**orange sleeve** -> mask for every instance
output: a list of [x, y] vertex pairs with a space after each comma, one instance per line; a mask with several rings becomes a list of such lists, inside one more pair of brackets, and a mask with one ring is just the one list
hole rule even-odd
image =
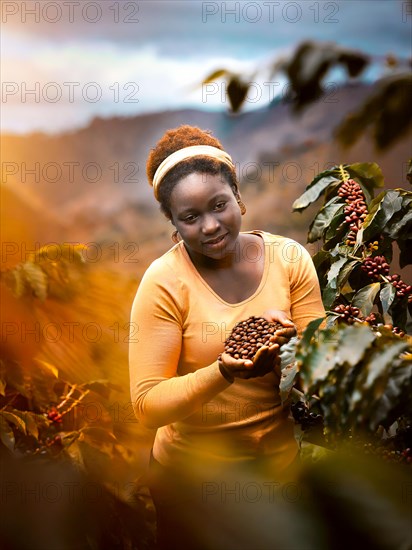
[[186, 418], [229, 385], [219, 371], [217, 361], [193, 373], [177, 377], [177, 369], [181, 350], [183, 325], [181, 295], [178, 281], [168, 266], [155, 261], [145, 273], [137, 291], [132, 307], [129, 346], [129, 365], [131, 394], [135, 415], [146, 427], [155, 428]]
[[322, 300], [318, 277], [313, 262], [309, 253], [304, 247], [295, 243], [297, 246], [295, 261], [289, 261], [290, 279], [290, 290], [291, 312], [292, 320], [296, 324], [299, 337], [310, 322], [315, 319], [326, 316]]

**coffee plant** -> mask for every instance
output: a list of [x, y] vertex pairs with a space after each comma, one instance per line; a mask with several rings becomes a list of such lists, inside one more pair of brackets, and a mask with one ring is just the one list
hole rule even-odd
[[240, 73], [226, 68], [220, 68], [207, 75], [202, 82], [202, 87], [222, 78], [226, 84], [226, 91], [232, 112], [239, 112], [247, 101], [249, 91], [255, 84], [257, 75], [267, 78], [268, 71], [270, 81], [279, 75], [287, 80], [286, 92], [272, 101], [280, 101], [290, 104], [292, 111], [297, 115], [327, 92], [328, 86], [324, 79], [332, 69], [337, 68], [345, 75], [348, 82], [361, 77], [372, 62], [382, 65], [382, 76], [375, 82], [371, 91], [356, 110], [345, 116], [335, 129], [335, 138], [345, 147], [351, 146], [370, 129], [376, 148], [380, 150], [388, 149], [403, 135], [409, 131], [412, 121], [412, 112], [410, 105], [412, 78], [409, 59], [396, 58], [390, 54], [384, 58], [371, 56], [365, 52], [353, 49], [334, 42], [321, 42], [306, 40], [297, 45], [294, 51], [280, 57], [276, 55], [273, 59], [263, 65], [260, 63], [249, 71]]
[[318, 175], [293, 205], [294, 211], [302, 211], [323, 195], [324, 203], [312, 221], [308, 234], [308, 243], [321, 242], [322, 246], [313, 258], [319, 278], [327, 318], [311, 322], [296, 347], [300, 383], [304, 392], [292, 406], [293, 415], [309, 438], [311, 429], [319, 426], [319, 414], [323, 417], [323, 444], [335, 447], [343, 442], [357, 442], [368, 451], [399, 462], [411, 463], [412, 387], [412, 355], [411, 338], [408, 333], [412, 308], [412, 286], [395, 271], [394, 251], [396, 245], [400, 269], [412, 263], [412, 193], [402, 188], [385, 190], [374, 197], [375, 190], [383, 186], [383, 176], [375, 162], [336, 166]]

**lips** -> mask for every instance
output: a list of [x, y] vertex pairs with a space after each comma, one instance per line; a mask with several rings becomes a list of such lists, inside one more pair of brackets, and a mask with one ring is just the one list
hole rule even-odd
[[209, 240], [204, 242], [203, 244], [208, 246], [212, 246], [220, 243], [225, 238], [226, 234], [225, 234], [213, 239]]

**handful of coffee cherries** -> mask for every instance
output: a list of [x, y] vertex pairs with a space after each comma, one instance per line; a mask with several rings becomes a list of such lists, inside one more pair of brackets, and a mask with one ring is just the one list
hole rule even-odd
[[295, 330], [284, 326], [281, 323], [269, 321], [262, 317], [252, 316], [238, 323], [234, 326], [229, 336], [224, 343], [225, 352], [236, 359], [255, 360], [260, 348], [277, 343], [280, 347], [294, 336]]

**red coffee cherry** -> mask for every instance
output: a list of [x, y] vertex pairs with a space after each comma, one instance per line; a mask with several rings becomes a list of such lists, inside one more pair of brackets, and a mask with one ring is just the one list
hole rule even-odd
[[352, 324], [355, 322], [355, 318], [359, 319], [361, 316], [359, 308], [348, 305], [338, 304], [333, 310], [333, 312], [337, 313], [340, 318], [339, 320], [347, 324]]
[[371, 279], [378, 281], [380, 280], [380, 275], [388, 276], [389, 272], [389, 264], [384, 256], [367, 257], [363, 262], [361, 268]]
[[363, 222], [367, 215], [368, 211], [363, 192], [359, 184], [352, 179], [350, 179], [342, 183], [337, 194], [344, 199], [347, 204], [344, 209], [345, 219], [344, 223], [349, 224], [349, 231], [345, 243], [349, 246], [354, 246], [356, 243], [356, 236]]

